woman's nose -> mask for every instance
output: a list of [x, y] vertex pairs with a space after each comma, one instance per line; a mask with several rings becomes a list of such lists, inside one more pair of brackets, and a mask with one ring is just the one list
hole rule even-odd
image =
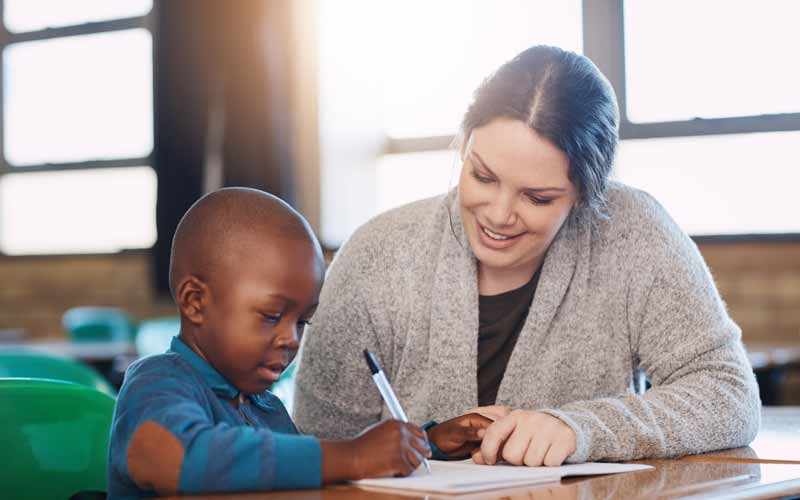
[[487, 214], [488, 222], [497, 228], [514, 224], [514, 206], [513, 197], [505, 194], [500, 194], [490, 201]]

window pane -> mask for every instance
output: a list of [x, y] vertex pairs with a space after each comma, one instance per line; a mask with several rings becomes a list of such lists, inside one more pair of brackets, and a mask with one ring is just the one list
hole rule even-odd
[[142, 29], [121, 31], [14, 44], [4, 51], [4, 113], [5, 121], [4, 136], [6, 160], [13, 165], [22, 165], [145, 156], [151, 152], [153, 140], [152, 83], [152, 43], [149, 31]]
[[697, 235], [800, 232], [800, 198], [797, 194], [797, 188], [800, 184], [800, 131], [774, 133], [747, 134], [659, 139], [625, 140], [621, 143], [616, 165], [616, 175], [622, 181], [645, 190], [661, 202], [674, 219], [689, 233]]
[[632, 122], [650, 122], [781, 113], [800, 112], [800, 65], [796, 63], [800, 34], [796, 27], [800, 14], [800, 3], [795, 0], [765, 0], [760, 2], [721, 0], [671, 0], [667, 2], [628, 1], [624, 3], [627, 113]]
[[[374, 88], [380, 96], [384, 130], [392, 137], [424, 136], [454, 133], [475, 89], [490, 72], [522, 50], [536, 44], [557, 45], [570, 50], [580, 51], [582, 42], [581, 19], [581, 2], [577, 0], [413, 0], [374, 2], [323, 0], [321, 4], [320, 34], [321, 79], [329, 75], [342, 82], [340, 90], [330, 93], [335, 96], [349, 95], [353, 85]], [[350, 72], [346, 78], [335, 75], [344, 67]], [[352, 102], [353, 106], [364, 105], [364, 94], [360, 92], [361, 102]]]
[[153, 0], [5, 0], [3, 13], [6, 26], [9, 31], [16, 32], [29, 31], [121, 18], [140, 16], [150, 12]]
[[460, 168], [457, 151], [448, 150], [428, 152], [404, 154], [385, 155], [380, 158], [377, 165], [377, 193], [378, 201], [376, 214], [410, 202], [444, 193], [457, 185]]
[[0, 176], [0, 251], [10, 255], [31, 254], [114, 252], [122, 249], [151, 247], [155, 241], [156, 175], [150, 167], [123, 168], [10, 174]]

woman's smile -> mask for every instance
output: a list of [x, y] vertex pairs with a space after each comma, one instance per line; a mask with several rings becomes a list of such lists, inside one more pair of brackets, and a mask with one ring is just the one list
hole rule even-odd
[[476, 225], [479, 227], [477, 232], [480, 236], [480, 243], [490, 249], [497, 250], [502, 250], [510, 247], [517, 243], [526, 232], [523, 232], [512, 234], [490, 230], [489, 228], [476, 221]]

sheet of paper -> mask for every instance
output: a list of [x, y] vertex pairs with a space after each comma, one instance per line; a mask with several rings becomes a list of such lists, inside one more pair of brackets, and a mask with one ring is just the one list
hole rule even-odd
[[561, 477], [584, 475], [608, 474], [651, 469], [649, 465], [604, 463], [589, 463], [551, 467], [520, 467], [503, 464], [492, 466], [474, 464], [469, 460], [450, 462], [430, 461], [431, 474], [425, 473], [424, 469], [419, 469], [410, 476], [403, 478], [384, 478], [355, 481], [355, 485], [375, 489], [450, 494], [457, 494], [523, 486], [541, 483], [559, 481]]

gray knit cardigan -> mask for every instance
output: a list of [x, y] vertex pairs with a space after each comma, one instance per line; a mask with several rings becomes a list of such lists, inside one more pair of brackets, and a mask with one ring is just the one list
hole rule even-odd
[[[577, 435], [577, 450], [566, 460], [570, 463], [599, 460], [621, 461], [646, 457], [671, 457], [746, 445], [756, 436], [760, 422], [760, 404], [756, 382], [741, 343], [740, 329], [729, 317], [708, 270], [695, 245], [651, 196], [614, 182], [608, 187], [608, 219], [592, 219], [575, 210], [566, 221], [545, 256], [538, 289], [498, 390], [497, 404], [549, 413], [565, 422]], [[454, 193], [409, 204], [381, 215], [361, 227], [339, 251], [326, 277], [318, 310], [303, 340], [297, 377], [294, 417], [302, 431], [327, 438], [349, 437], [388, 416], [361, 352], [367, 347], [377, 356], [412, 422], [443, 421], [477, 406], [478, 299], [476, 261], [463, 232]], [[644, 372], [653, 387], [645, 392], [637, 391], [637, 374]]]

